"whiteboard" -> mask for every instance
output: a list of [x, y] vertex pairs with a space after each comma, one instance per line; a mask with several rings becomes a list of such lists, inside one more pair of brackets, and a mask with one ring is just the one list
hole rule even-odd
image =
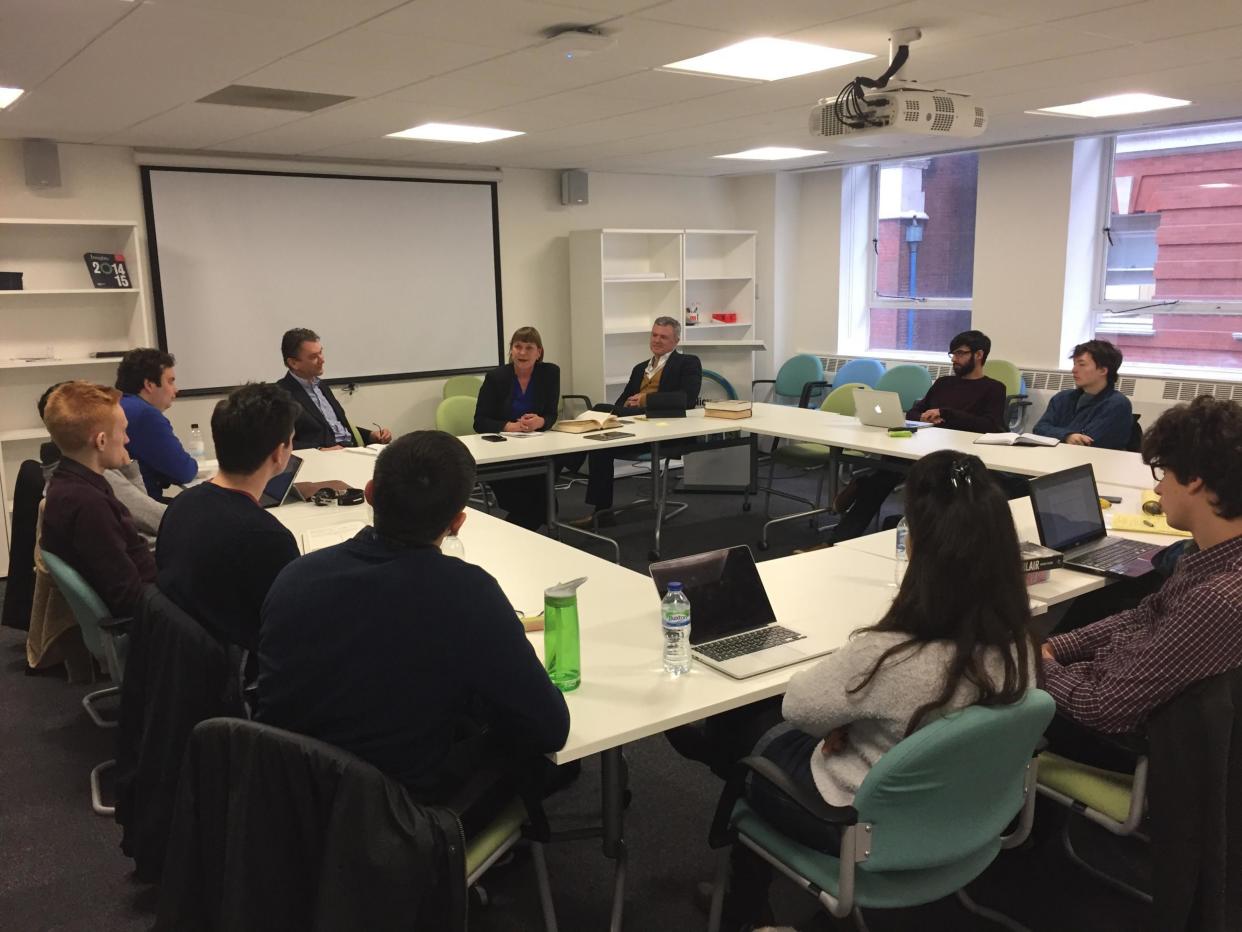
[[496, 182], [444, 181], [153, 167], [141, 169], [160, 347], [175, 354], [179, 390], [207, 393], [258, 380], [272, 381], [285, 373], [279, 346], [283, 332], [294, 327], [309, 327], [322, 337], [328, 381], [369, 381], [438, 375], [493, 367], [500, 362], [502, 342]]

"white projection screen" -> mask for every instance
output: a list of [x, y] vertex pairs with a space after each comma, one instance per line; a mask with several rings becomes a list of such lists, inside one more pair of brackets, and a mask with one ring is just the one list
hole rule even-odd
[[249, 381], [274, 380], [284, 374], [279, 342], [286, 329], [306, 326], [321, 335], [326, 359], [325, 379], [332, 382], [381, 381], [475, 371], [499, 364], [502, 341], [497, 192], [495, 182], [448, 181], [153, 167], [142, 168], [159, 345], [176, 355], [178, 388], [208, 395]]

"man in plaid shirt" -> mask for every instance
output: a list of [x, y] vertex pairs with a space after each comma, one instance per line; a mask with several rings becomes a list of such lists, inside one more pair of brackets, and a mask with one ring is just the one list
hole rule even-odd
[[1045, 688], [1055, 699], [1060, 713], [1097, 732], [1122, 733], [1137, 731], [1151, 712], [1197, 681], [1242, 666], [1242, 405], [1203, 395], [1187, 405], [1180, 405], [1164, 413], [1143, 438], [1142, 457], [1151, 467], [1162, 506], [1170, 526], [1191, 532], [1193, 539], [1174, 572], [1159, 591], [1145, 598], [1137, 607], [1049, 639], [1042, 648]]

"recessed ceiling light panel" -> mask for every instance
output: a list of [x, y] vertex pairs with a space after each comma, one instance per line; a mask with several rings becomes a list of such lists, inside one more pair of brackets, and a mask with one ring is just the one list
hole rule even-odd
[[747, 160], [756, 160], [771, 161], [804, 158], [806, 157], [827, 154], [825, 150], [814, 150], [792, 147], [781, 147], [772, 146], [751, 149], [729, 154], [714, 156], [714, 158]]
[[19, 88], [0, 87], [0, 109], [4, 109], [16, 101], [25, 91]]
[[1142, 93], [1128, 93], [1090, 99], [1076, 103], [1042, 108], [1028, 112], [1033, 113], [1092, 118], [1097, 118], [1148, 112], [1187, 106], [1192, 101]]
[[772, 81], [825, 70], [874, 58], [872, 54], [768, 37], [749, 39], [710, 53], [665, 65], [665, 69], [760, 81]]
[[483, 143], [523, 135], [523, 132], [487, 127], [429, 122], [396, 133], [386, 134], [392, 138], [398, 138], [467, 143]]

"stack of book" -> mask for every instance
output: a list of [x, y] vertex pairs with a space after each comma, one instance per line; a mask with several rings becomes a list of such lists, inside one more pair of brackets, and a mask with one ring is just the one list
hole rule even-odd
[[704, 412], [707, 417], [730, 419], [740, 419], [752, 417], [752, 405], [751, 401], [735, 400], [723, 400], [721, 401], [709, 401], [704, 404]]
[[1062, 565], [1063, 561], [1063, 553], [1032, 542], [1023, 541], [1019, 544], [1022, 564], [1028, 586], [1045, 581], [1049, 578], [1051, 570]]

